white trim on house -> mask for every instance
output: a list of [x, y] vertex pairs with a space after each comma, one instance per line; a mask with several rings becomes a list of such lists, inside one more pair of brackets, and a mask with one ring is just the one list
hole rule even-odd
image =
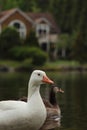
[[[41, 18], [40, 18], [35, 21], [36, 22], [35, 26], [36, 24], [35, 29], [36, 27], [36, 35], [37, 37], [41, 37], [42, 35], [45, 36], [44, 39], [48, 33], [49, 35], [50, 29], [51, 24], [48, 22], [48, 20], [43, 17]], [[43, 21], [46, 23], [41, 23]], [[41, 35], [40, 32], [39, 31], [41, 31]], [[45, 34], [44, 32], [45, 30]]]
[[12, 20], [9, 24], [8, 26], [13, 26], [14, 28], [15, 23], [18, 24], [19, 24], [20, 28], [16, 28], [19, 33], [19, 34], [22, 39], [26, 38], [27, 32], [26, 25], [21, 21], [17, 19], [16, 20]]
[[34, 21], [28, 16], [19, 9], [17, 8], [13, 10], [9, 13], [4, 16], [0, 19], [0, 23], [4, 22], [4, 21], [12, 15], [17, 11], [25, 18], [30, 22], [33, 24], [34, 24]]
[[45, 21], [49, 26], [53, 26], [52, 25], [46, 18], [42, 17], [40, 19], [39, 17], [36, 21], [35, 20], [36, 24], [42, 22], [40, 21]]
[[[50, 26], [47, 24], [39, 23], [37, 24], [36, 25], [36, 36], [39, 37], [42, 35], [45, 36], [48, 34], [49, 34], [50, 30]], [[40, 31], [41, 31], [41, 32], [40, 33]]]
[[35, 24], [33, 20], [23, 12], [19, 9], [17, 8], [16, 10], [23, 16], [30, 22], [33, 24]]

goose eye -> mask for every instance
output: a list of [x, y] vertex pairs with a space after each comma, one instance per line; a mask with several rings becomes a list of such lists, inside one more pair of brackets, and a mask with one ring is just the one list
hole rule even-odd
[[38, 76], [40, 76], [40, 73], [38, 73]]

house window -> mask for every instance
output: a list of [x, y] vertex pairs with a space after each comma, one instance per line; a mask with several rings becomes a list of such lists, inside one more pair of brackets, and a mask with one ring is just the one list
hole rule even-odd
[[43, 33], [46, 34], [46, 30], [43, 30]]
[[42, 31], [40, 28], [38, 31], [39, 35], [41, 35]]
[[20, 23], [15, 22], [14, 25], [15, 28], [20, 29]]
[[43, 30], [44, 29], [39, 29], [38, 31], [39, 35], [45, 35], [46, 34], [46, 30], [45, 29]]
[[48, 24], [44, 23], [45, 24], [41, 23], [38, 23], [36, 26], [36, 36], [38, 37], [43, 36], [47, 36], [45, 35], [49, 34], [50, 28]]
[[8, 25], [11, 26], [12, 26], [16, 28], [19, 33], [19, 34], [22, 39], [26, 38], [26, 32], [27, 32], [25, 24], [21, 21], [19, 20], [15, 20], [13, 21]]

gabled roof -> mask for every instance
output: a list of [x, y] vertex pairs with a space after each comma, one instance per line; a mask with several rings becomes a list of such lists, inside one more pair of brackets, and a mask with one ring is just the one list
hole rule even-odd
[[15, 9], [12, 9], [0, 12], [0, 23], [4, 22], [4, 21], [12, 15], [17, 11], [18, 12], [24, 17], [26, 18], [24, 19], [26, 19], [34, 25], [38, 20], [40, 20], [48, 22], [49, 26], [50, 24], [51, 29], [51, 33], [59, 33], [60, 31], [53, 17], [50, 13], [25, 13], [19, 9], [17, 8], [13, 8]]
[[4, 22], [4, 21], [12, 15], [17, 11], [18, 12], [24, 17], [26, 18], [24, 19], [26, 19], [33, 24], [34, 23], [31, 18], [26, 15], [26, 13], [22, 12], [20, 9], [16, 8], [13, 9], [4, 11], [0, 13], [0, 23]]
[[53, 31], [51, 32], [54, 32], [59, 33], [60, 31], [52, 15], [53, 14], [47, 13], [27, 13], [27, 14], [31, 19], [32, 17], [32, 20], [36, 22], [36, 21], [40, 19], [45, 20], [50, 24]]
[[1, 20], [1, 19], [8, 15], [10, 15], [13, 11], [14, 13], [15, 9], [10, 9], [12, 10], [8, 10], [0, 12], [0, 22]]

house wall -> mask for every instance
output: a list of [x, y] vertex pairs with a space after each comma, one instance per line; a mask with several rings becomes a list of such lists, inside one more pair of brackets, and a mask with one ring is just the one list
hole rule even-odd
[[21, 15], [20, 14], [19, 12], [16, 12], [13, 14], [5, 20], [2, 24], [2, 28], [3, 28], [7, 27], [10, 23], [11, 21], [15, 20], [19, 19], [18, 20], [22, 21], [25, 25], [27, 29], [27, 35], [28, 35], [32, 27], [32, 24], [30, 23], [29, 22], [27, 19], [24, 19], [26, 18]]
[[58, 40], [58, 35], [56, 34], [50, 34], [49, 37], [49, 41], [53, 43], [56, 43]]

